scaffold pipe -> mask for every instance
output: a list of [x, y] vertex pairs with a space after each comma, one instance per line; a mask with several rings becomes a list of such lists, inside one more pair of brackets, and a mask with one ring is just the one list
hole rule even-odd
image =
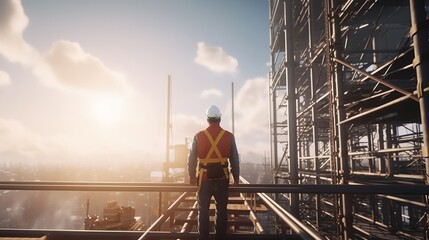
[[[343, 185], [321, 184], [317, 185], [309, 184], [242, 184], [242, 185], [230, 187], [229, 191], [239, 193], [287, 193], [338, 194], [378, 194], [429, 195], [429, 185], [418, 184], [411, 186], [403, 184], [381, 184], [359, 185]], [[0, 181], [0, 190], [17, 190], [40, 191], [109, 191], [132, 192], [196, 192], [198, 187], [187, 184], [175, 183], [131, 183], [77, 182], [16, 182]]]
[[[264, 193], [257, 193], [257, 194], [266, 205], [277, 214], [277, 216], [283, 220], [293, 231], [293, 232], [297, 234], [303, 239], [324, 239], [324, 238], [310, 228], [305, 225], [302, 223], [290, 213], [287, 211], [282, 207], [266, 194]], [[249, 182], [243, 178], [241, 177], [241, 181], [246, 184], [249, 184]]]
[[382, 84], [396, 91], [401, 93], [405, 96], [414, 100], [418, 102], [419, 101], [417, 97], [412, 94], [414, 93], [410, 92], [409, 92], [390, 83], [382, 79], [375, 76], [360, 69], [355, 67], [352, 65], [341, 59], [337, 58], [334, 57], [333, 60], [338, 63], [351, 69], [365, 76]]
[[143, 240], [149, 232], [154, 230], [158, 230], [163, 223], [172, 215], [181, 202], [185, 199], [188, 194], [189, 193], [185, 192], [167, 209], [167, 211], [158, 218], [145, 232], [138, 240]]

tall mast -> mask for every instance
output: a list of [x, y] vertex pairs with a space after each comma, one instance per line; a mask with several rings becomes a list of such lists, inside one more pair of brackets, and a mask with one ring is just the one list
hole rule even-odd
[[166, 140], [166, 157], [164, 169], [164, 177], [168, 177], [168, 164], [170, 161], [170, 157], [171, 137], [171, 132], [172, 128], [171, 117], [171, 77], [172, 76], [168, 75], [167, 98], [167, 111]]
[[235, 133], [234, 126], [234, 82], [232, 82], [231, 92], [232, 98], [231, 96], [232, 100], [231, 114], [232, 118], [232, 131], [233, 135]]

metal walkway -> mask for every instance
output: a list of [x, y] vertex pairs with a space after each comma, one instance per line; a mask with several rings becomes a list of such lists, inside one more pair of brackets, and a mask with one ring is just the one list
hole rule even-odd
[[[290, 185], [280, 184], [249, 184], [242, 178], [242, 185], [230, 188], [230, 203], [228, 207], [230, 217], [228, 239], [275, 239], [326, 239], [310, 225], [295, 218], [287, 211], [288, 207], [272, 197], [288, 193], [328, 194], [332, 195], [345, 194], [352, 196], [384, 194], [389, 195], [405, 194], [410, 195], [422, 195], [429, 194], [429, 188], [425, 185], [416, 185], [412, 187], [397, 184], [391, 185], [382, 184], [378, 185]], [[197, 239], [196, 226], [195, 187], [184, 184], [162, 183], [100, 183], [78, 182], [0, 182], [0, 190], [39, 191], [97, 191], [120, 192], [156, 192], [170, 195], [173, 203], [167, 206], [149, 228], [142, 231], [95, 231], [52, 229], [47, 230], [39, 229], [0, 229], [0, 237], [7, 238], [39, 238], [64, 240], [73, 239], [93, 239], [97, 240], [120, 239]], [[368, 232], [374, 231], [379, 226], [371, 225], [364, 226], [356, 224], [356, 228]], [[395, 239], [391, 235], [384, 233], [387, 239]]]

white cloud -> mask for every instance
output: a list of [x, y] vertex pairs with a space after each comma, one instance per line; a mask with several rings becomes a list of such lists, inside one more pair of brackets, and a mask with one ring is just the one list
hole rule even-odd
[[265, 151], [269, 151], [269, 134], [268, 130], [269, 122], [268, 83], [268, 79], [261, 77], [247, 80], [243, 86], [236, 95], [234, 110], [235, 108], [235, 130], [238, 146], [240, 146], [240, 151], [243, 155], [243, 159], [253, 161], [260, 161]]
[[222, 97], [223, 95], [223, 94], [220, 90], [212, 88], [211, 89], [207, 89], [202, 92], [201, 95], [202, 98], [217, 97]]
[[9, 74], [5, 72], [0, 70], [0, 86], [9, 85], [11, 82]]
[[10, 61], [26, 65], [30, 65], [34, 63], [38, 59], [39, 55], [37, 51], [29, 44], [23, 39], [23, 32], [27, 26], [29, 21], [27, 16], [25, 14], [20, 0], [4, 0], [0, 2], [0, 32], [1, 36], [0, 41], [0, 54]]
[[31, 67], [43, 83], [50, 87], [56, 87], [65, 90], [70, 90], [117, 93], [129, 93], [131, 89], [125, 76], [118, 71], [114, 71], [106, 67], [101, 60], [84, 51], [79, 43], [62, 40], [54, 42], [51, 48], [46, 55], [42, 56], [40, 53], [24, 40], [23, 33], [28, 25], [29, 20], [25, 13], [20, 0], [4, 0], [0, 2], [0, 55], [2, 55], [11, 62], [22, 64]]
[[229, 55], [220, 47], [210, 46], [203, 42], [199, 42], [198, 45], [196, 58], [193, 60], [197, 63], [205, 67], [214, 72], [221, 73], [231, 73], [236, 71], [238, 67], [238, 63], [237, 59]]
[[48, 151], [49, 148], [46, 147], [41, 138], [32, 132], [19, 122], [15, 120], [5, 119], [0, 119], [0, 152], [4, 158], [4, 156], [26, 158], [32, 158], [35, 156]]
[[116, 93], [128, 93], [131, 89], [127, 82], [126, 77], [119, 72], [108, 69], [101, 60], [83, 50], [79, 43], [62, 40], [53, 43], [52, 47], [47, 54], [43, 57], [43, 61], [39, 63], [35, 69], [36, 74], [42, 81], [48, 85], [63, 88], [71, 88], [77, 90]]
[[185, 140], [185, 138], [190, 139], [192, 139], [197, 132], [207, 127], [207, 123], [205, 118], [204, 117], [200, 118], [194, 116], [190, 116], [182, 114], [178, 114], [180, 115], [174, 115], [173, 118], [173, 124], [172, 122], [173, 128], [173, 143], [176, 144], [183, 144]]
[[247, 80], [243, 86], [236, 95], [235, 106], [237, 117], [237, 119], [240, 123], [237, 129], [242, 129], [243, 132], [256, 131], [265, 131], [267, 126], [269, 122], [269, 115], [268, 92], [268, 79], [260, 77], [258, 78]]

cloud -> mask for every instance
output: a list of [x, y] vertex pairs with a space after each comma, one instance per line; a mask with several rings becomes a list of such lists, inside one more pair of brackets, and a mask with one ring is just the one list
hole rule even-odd
[[113, 93], [127, 93], [130, 89], [125, 76], [119, 72], [108, 69], [101, 60], [84, 51], [79, 43], [62, 40], [53, 43], [52, 47], [44, 57], [42, 62], [39, 63], [35, 69], [35, 73], [45, 83], [50, 86], [54, 86], [62, 88], [71, 88], [77, 90]]
[[234, 110], [235, 108], [235, 131], [238, 145], [240, 146], [243, 159], [254, 161], [259, 161], [262, 157], [265, 151], [269, 151], [269, 133], [267, 130], [269, 125], [269, 121], [268, 84], [268, 78], [258, 77], [256, 78], [247, 80], [243, 86], [236, 95]]
[[0, 86], [9, 85], [11, 82], [9, 74], [5, 72], [0, 70]]
[[24, 40], [23, 33], [28, 26], [29, 20], [25, 13], [20, 0], [5, 0], [0, 2], [0, 55], [2, 55], [11, 62], [21, 64], [29, 67], [33, 69], [36, 76], [45, 84], [50, 87], [55, 87], [64, 90], [73, 90], [121, 94], [125, 93], [129, 93], [131, 89], [125, 76], [119, 72], [107, 68], [100, 59], [84, 51], [79, 43], [62, 40], [54, 42], [51, 48], [46, 55], [42, 56], [36, 49]]
[[223, 95], [223, 94], [220, 90], [212, 88], [211, 89], [207, 89], [202, 92], [201, 95], [202, 98], [217, 97], [222, 97]]
[[238, 65], [238, 61], [234, 57], [230, 56], [220, 47], [210, 46], [203, 42], [198, 42], [197, 55], [194, 60], [198, 64], [203, 66], [214, 72], [221, 73], [229, 73], [236, 72]]
[[32, 158], [35, 156], [49, 151], [45, 145], [42, 139], [36, 134], [32, 132], [19, 122], [15, 120], [7, 119], [0, 119], [0, 152], [4, 158], [4, 156], [26, 158]]
[[34, 63], [39, 57], [38, 52], [29, 44], [23, 39], [23, 32], [27, 26], [29, 22], [28, 18], [25, 14], [22, 6], [20, 0], [4, 0], [0, 2], [0, 54], [2, 55], [7, 59], [12, 62], [19, 63], [26, 65], [30, 65]]
[[192, 139], [197, 132], [207, 127], [207, 123], [205, 118], [203, 117], [199, 118], [194, 116], [190, 116], [182, 114], [178, 114], [173, 116], [173, 143], [176, 144], [183, 144], [186, 137], [186, 139], [188, 139], [192, 140]]
[[240, 123], [238, 129], [242, 129], [243, 132], [256, 131], [265, 131], [266, 127], [269, 123], [268, 84], [268, 79], [260, 77], [248, 80], [247, 80], [243, 86], [236, 95], [235, 106], [237, 116], [237, 120], [241, 122]]

